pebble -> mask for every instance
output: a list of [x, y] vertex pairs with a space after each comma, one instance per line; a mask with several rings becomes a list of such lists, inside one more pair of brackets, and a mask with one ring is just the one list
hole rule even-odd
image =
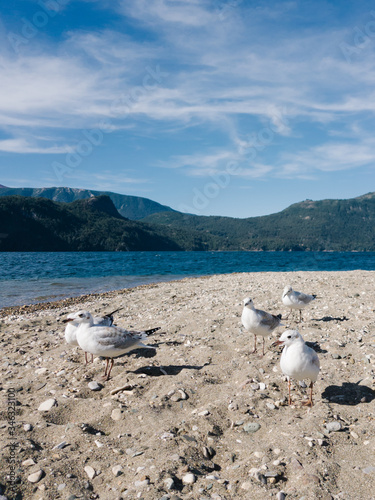
[[43, 475], [43, 471], [42, 470], [38, 470], [27, 477], [28, 481], [32, 483], [36, 483], [39, 482]]
[[99, 391], [103, 388], [102, 387], [99, 383], [95, 381], [92, 381], [88, 383], [88, 388], [92, 391]]
[[65, 489], [66, 485], [65, 483], [60, 483], [62, 484], [59, 484], [57, 490], [59, 491], [63, 491], [61, 490]]
[[283, 491], [279, 491], [276, 496], [276, 500], [285, 500], [286, 496], [285, 498], [285, 493]]
[[325, 426], [328, 432], [337, 432], [341, 430], [342, 428], [341, 422], [337, 421], [333, 421], [325, 424]]
[[200, 412], [199, 411], [198, 416], [207, 416], [211, 413], [207, 410], [204, 410]]
[[250, 422], [246, 424], [244, 424], [243, 429], [245, 432], [250, 433], [254, 433], [258, 431], [261, 427], [262, 426], [258, 423]]
[[35, 461], [31, 458], [24, 460], [22, 463], [23, 466], [28, 467], [34, 465], [35, 465]]
[[273, 470], [269, 470], [265, 472], [264, 475], [267, 478], [277, 478], [279, 474], [278, 473], [277, 471]]
[[112, 472], [116, 478], [122, 474], [123, 469], [121, 465], [117, 465], [113, 467], [112, 468]]
[[246, 491], [250, 490], [252, 486], [252, 483], [250, 482], [245, 482], [241, 484], [241, 489], [242, 489]]
[[160, 437], [160, 439], [165, 440], [172, 439], [176, 437], [176, 435], [174, 433], [170, 432], [164, 432]]
[[32, 426], [31, 424], [24, 424], [23, 427], [24, 431], [29, 432], [31, 431], [33, 427]]
[[174, 478], [169, 477], [164, 480], [165, 489], [166, 488], [168, 490], [174, 489], [175, 487], [175, 483], [173, 479]]
[[144, 488], [150, 484], [150, 482], [149, 478], [146, 478], [142, 480], [136, 480], [134, 484], [137, 489], [140, 488], [138, 489]]
[[208, 447], [204, 446], [202, 450], [203, 454], [205, 458], [210, 459], [215, 455], [215, 451], [212, 447]]
[[267, 408], [271, 409], [269, 410], [274, 410], [276, 407], [273, 403], [267, 402], [269, 403], [266, 403]]
[[44, 368], [40, 368], [36, 370], [35, 369], [35, 373], [38, 375], [43, 375], [47, 372], [47, 368], [46, 368], [42, 367]]
[[68, 446], [70, 446], [68, 445], [70, 444], [65, 441], [64, 441], [60, 443], [53, 448], [54, 449], [62, 449]]
[[111, 416], [112, 420], [118, 421], [122, 419], [122, 414], [121, 409], [117, 408], [112, 411]]
[[92, 480], [96, 475], [96, 472], [93, 467], [92, 467], [88, 465], [84, 467], [84, 470], [89, 478], [90, 479]]
[[57, 405], [57, 403], [56, 399], [52, 398], [50, 399], [49, 399], [40, 404], [38, 411], [49, 411], [51, 410], [53, 406]]
[[194, 474], [190, 473], [189, 473], [185, 475], [184, 475], [182, 479], [183, 484], [189, 485], [190, 484], [194, 484], [196, 481], [196, 476]]

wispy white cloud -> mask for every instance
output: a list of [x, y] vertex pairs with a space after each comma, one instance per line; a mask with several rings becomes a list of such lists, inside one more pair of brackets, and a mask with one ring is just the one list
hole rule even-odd
[[361, 142], [328, 142], [315, 147], [300, 151], [294, 154], [289, 153], [284, 155], [284, 160], [278, 169], [278, 175], [282, 177], [304, 178], [308, 175], [316, 175], [319, 171], [328, 172], [340, 171], [358, 168], [367, 165], [375, 165], [375, 142], [366, 140]]
[[0, 140], [0, 151], [9, 153], [13, 153], [30, 154], [28, 153], [36, 154], [34, 153], [43, 154], [57, 154], [66, 153], [66, 148], [63, 146], [49, 146], [41, 147], [28, 142], [26, 139], [19, 138], [12, 139]]
[[121, 7], [124, 13], [144, 22], [149, 23], [153, 25], [157, 22], [165, 23], [183, 26], [200, 27], [204, 26], [212, 20], [214, 15], [207, 9], [209, 2], [202, 0], [155, 0], [152, 2], [145, 0], [137, 0], [137, 2], [130, 2], [122, 0]]

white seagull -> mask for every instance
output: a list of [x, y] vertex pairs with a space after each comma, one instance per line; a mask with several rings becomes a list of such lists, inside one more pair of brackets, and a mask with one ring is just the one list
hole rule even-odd
[[114, 362], [114, 358], [119, 357], [124, 355], [136, 347], [149, 347], [141, 342], [149, 337], [148, 336], [161, 329], [159, 327], [143, 331], [129, 331], [116, 326], [98, 326], [94, 324], [94, 320], [91, 314], [86, 311], [79, 311], [72, 315], [74, 320], [79, 326], [77, 330], [77, 341], [80, 347], [85, 351], [97, 356], [105, 357], [106, 361], [105, 373], [103, 377], [108, 381]]
[[[63, 323], [66, 323], [65, 332], [65, 338], [67, 343], [74, 346], [78, 346], [77, 335], [77, 331], [80, 324], [74, 320], [76, 319], [75, 313], [69, 313], [67, 318], [63, 320]], [[102, 316], [97, 316], [93, 317], [94, 324], [98, 326], [112, 326], [114, 321], [113, 315], [119, 311], [124, 308], [119, 308], [106, 315]], [[85, 352], [85, 362], [87, 365], [87, 352]], [[91, 361], [93, 361], [93, 355]]]
[[257, 353], [256, 337], [259, 335], [263, 337], [263, 357], [264, 355], [264, 349], [265, 337], [269, 335], [274, 329], [281, 325], [282, 314], [276, 316], [262, 310], [255, 309], [252, 298], [246, 298], [243, 300], [244, 306], [241, 318], [242, 324], [247, 331], [254, 334], [254, 349], [252, 353]]
[[290, 311], [287, 317], [288, 318], [291, 311], [295, 309], [299, 310], [300, 314], [300, 321], [302, 321], [302, 309], [306, 307], [311, 302], [316, 299], [316, 295], [310, 295], [302, 293], [303, 292], [294, 291], [291, 286], [285, 286], [282, 296], [282, 301], [284, 305], [290, 308]]
[[303, 338], [299, 332], [295, 330], [286, 330], [281, 336], [273, 345], [284, 345], [280, 361], [280, 365], [282, 372], [288, 377], [288, 385], [289, 405], [291, 405], [290, 384], [290, 377], [300, 381], [306, 379], [310, 379], [310, 399], [302, 404], [306, 406], [313, 406], [313, 385], [316, 381], [320, 370], [320, 363], [317, 353], [305, 343]]

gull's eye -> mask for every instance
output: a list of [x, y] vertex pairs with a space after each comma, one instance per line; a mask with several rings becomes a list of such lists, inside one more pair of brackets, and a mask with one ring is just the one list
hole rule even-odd
[[290, 335], [286, 338], [291, 339], [291, 335]]
[[80, 314], [79, 317], [83, 318], [84, 316], [84, 314]]

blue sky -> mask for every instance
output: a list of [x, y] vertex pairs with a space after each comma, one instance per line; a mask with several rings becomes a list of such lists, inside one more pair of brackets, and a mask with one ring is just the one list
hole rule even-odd
[[308, 1], [118, 0], [14, 0], [0, 5], [0, 184], [15, 187], [66, 186], [110, 191], [146, 197], [178, 210], [204, 215], [222, 215], [248, 217], [273, 213], [303, 199], [349, 198], [374, 191], [375, 139], [375, 8], [373, 2]]

